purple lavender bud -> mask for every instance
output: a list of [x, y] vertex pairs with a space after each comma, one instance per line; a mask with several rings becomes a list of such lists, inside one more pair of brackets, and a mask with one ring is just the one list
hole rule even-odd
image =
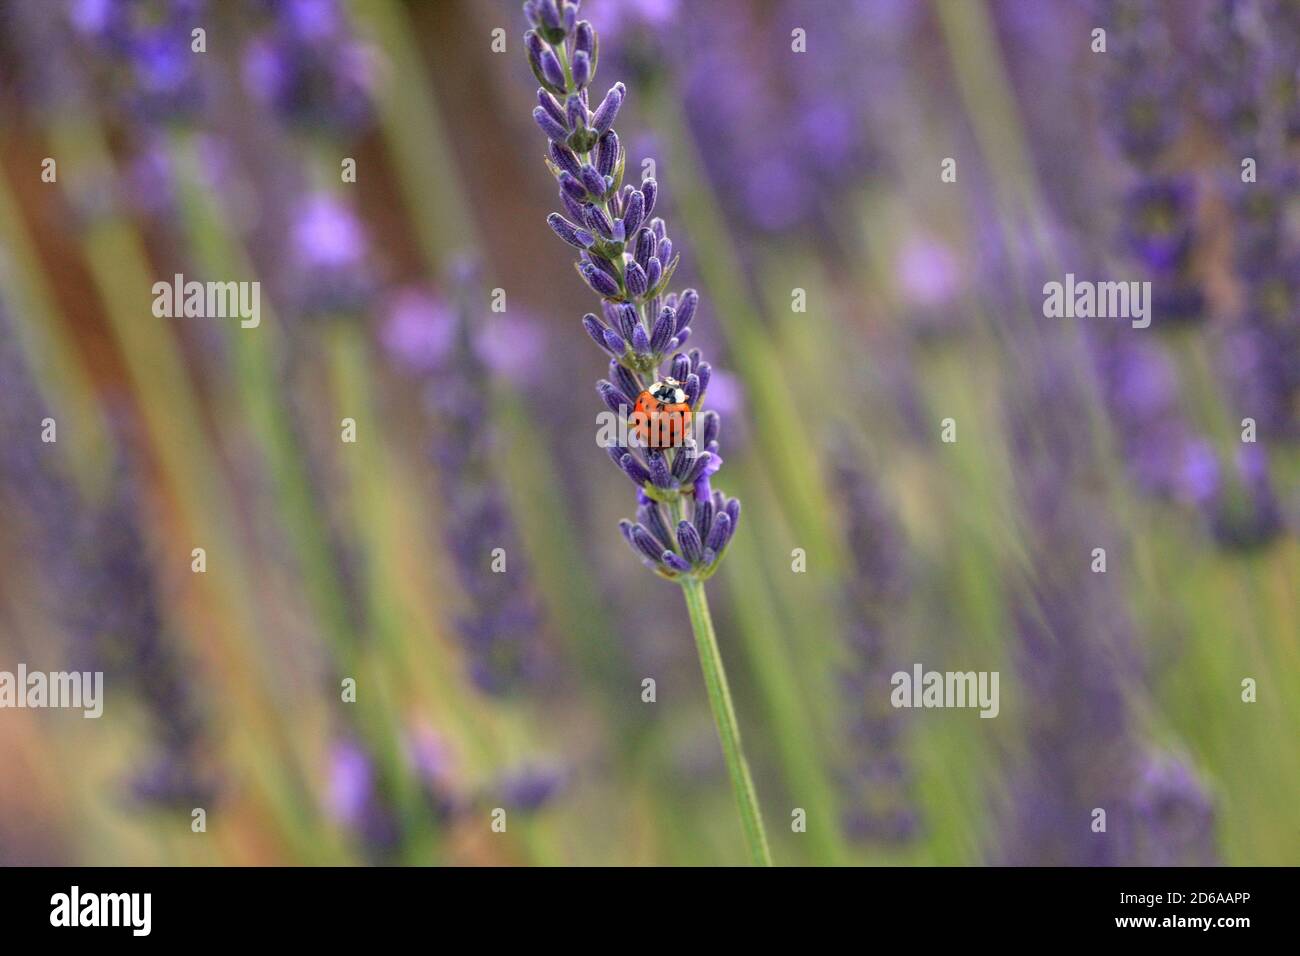
[[539, 127], [552, 142], [562, 142], [566, 139], [568, 134], [562, 125], [554, 120], [545, 109], [539, 106], [534, 109], [533, 116]]
[[634, 403], [609, 381], [601, 379], [597, 384], [597, 389], [608, 408], [615, 413], [621, 416], [625, 416], [631, 412]]
[[686, 289], [680, 294], [677, 310], [677, 326], [676, 331], [680, 331], [688, 326], [693, 318], [699, 301], [698, 293], [693, 289]]
[[[644, 295], [648, 288], [646, 273], [634, 260], [628, 264], [625, 273], [625, 283], [630, 294], [636, 297]], [[672, 337], [670, 331], [668, 337]]]
[[[679, 381], [683, 381], [690, 373], [690, 362], [686, 355], [679, 353], [673, 356], [670, 369], [671, 377]], [[666, 318], [672, 320], [672, 310], [666, 307], [661, 314], [661, 322]]]
[[649, 220], [649, 227], [654, 234], [657, 240], [661, 243], [666, 239], [666, 226], [663, 219], [659, 217], [655, 217]]
[[534, 0], [534, 7], [540, 25], [552, 30], [561, 29], [563, 25], [556, 0]]
[[734, 535], [737, 528], [741, 507], [739, 499], [731, 498], [726, 505], [726, 513], [730, 520], [730, 525], [729, 538]]
[[561, 127], [567, 123], [564, 111], [553, 95], [543, 88], [538, 88], [537, 94], [539, 106]]
[[549, 145], [551, 159], [559, 168], [575, 177], [579, 177], [581, 168], [579, 161], [573, 151], [560, 142], [552, 141]]
[[645, 202], [643, 194], [633, 189], [629, 195], [624, 206], [623, 217], [624, 224], [628, 235], [634, 235], [644, 220], [645, 210]]
[[652, 213], [654, 209], [658, 191], [657, 181], [653, 178], [648, 177], [642, 180], [641, 188], [644, 198], [645, 209], [644, 213], [648, 218]]
[[[621, 293], [617, 282], [606, 273], [588, 262], [581, 265], [580, 270], [583, 277], [594, 291], [603, 296], [614, 298], [618, 297]], [[606, 335], [607, 346], [610, 342], [610, 336], [613, 330], [607, 330]], [[617, 354], [621, 354], [621, 350], [617, 350]], [[621, 339], [617, 340], [621, 343]]]
[[731, 519], [728, 513], [724, 511], [715, 515], [711, 529], [705, 544], [706, 548], [716, 553], [720, 552], [730, 538], [731, 524]]
[[571, 130], [580, 130], [586, 128], [588, 116], [587, 109], [583, 102], [582, 97], [577, 94], [573, 94], [566, 100], [565, 115], [566, 126]]
[[656, 256], [664, 263], [672, 263], [673, 244], [672, 240], [666, 237], [659, 238]]
[[680, 329], [670, 344], [671, 349], [679, 348], [686, 343], [690, 336], [691, 332], [690, 328]]
[[603, 134], [611, 128], [616, 118], [623, 101], [626, 91], [625, 85], [620, 82], [609, 90], [592, 117], [591, 127], [598, 132]]
[[596, 51], [596, 35], [591, 23], [587, 19], [577, 23], [574, 30], [575, 37], [574, 41], [575, 51], [584, 53], [594, 59]]
[[701, 417], [701, 434], [702, 444], [706, 449], [717, 442], [720, 434], [720, 416], [714, 411], [709, 410], [703, 413]]
[[626, 395], [635, 396], [640, 394], [641, 388], [634, 375], [626, 368], [616, 361], [611, 360], [610, 364], [611, 378]]
[[618, 136], [614, 131], [610, 130], [601, 136], [598, 142], [596, 161], [596, 167], [601, 176], [613, 176], [618, 163], [620, 147]]
[[631, 453], [624, 453], [618, 463], [626, 475], [639, 487], [643, 486], [650, 478], [649, 470]]
[[699, 394], [702, 395], [707, 391], [711, 375], [711, 366], [706, 362], [701, 362], [698, 366], [694, 374], [698, 377], [699, 385]]
[[656, 240], [652, 232], [648, 229], [642, 229], [636, 233], [633, 243], [634, 258], [643, 269], [648, 268], [650, 260], [655, 254]]
[[[585, 217], [583, 211], [583, 203], [578, 201], [561, 188], [559, 195], [561, 201], [568, 216], [572, 221], [579, 222], [583, 221]], [[590, 244], [594, 244], [594, 237], [591, 237], [591, 243], [586, 246], [590, 249]], [[580, 237], [586, 244], [586, 239], [581, 236]], [[585, 230], [580, 230], [580, 232], [585, 232]]]
[[616, 304], [613, 310], [615, 325], [625, 339], [630, 339], [638, 320], [635, 306], [628, 303]]
[[671, 469], [673, 477], [680, 482], [685, 482], [695, 465], [697, 456], [693, 444], [683, 445], [675, 457]]
[[[539, 82], [550, 83], [542, 70], [542, 54], [547, 52], [544, 42], [536, 32], [529, 31], [525, 37], [527, 56], [530, 66]], [[559, 84], [560, 88], [563, 89], [563, 84]]]
[[584, 185], [576, 178], [567, 172], [561, 172], [558, 181], [563, 191], [567, 196], [572, 198], [575, 202], [580, 204], [585, 202], [587, 198], [587, 191]]
[[710, 532], [714, 510], [711, 500], [707, 499], [696, 503], [694, 520], [696, 529], [702, 543], [707, 538]]
[[666, 553], [662, 547], [648, 530], [640, 524], [633, 524], [630, 530], [632, 544], [640, 551], [655, 563], [659, 563], [662, 555]]
[[590, 165], [583, 165], [580, 172], [580, 179], [582, 184], [591, 195], [598, 198], [603, 198], [607, 190], [607, 183], [605, 177], [601, 175], [597, 169]]
[[[666, 350], [675, 328], [675, 317], [671, 309], [665, 308], [661, 312], [659, 317], [656, 321], [650, 339], [650, 351], [659, 356]], [[673, 371], [677, 370], [675, 361]], [[678, 377], [674, 374], [674, 378]]]
[[585, 224], [593, 231], [607, 239], [613, 238], [614, 232], [613, 225], [604, 211], [597, 206], [589, 203], [584, 208]]
[[686, 379], [683, 387], [686, 397], [687, 403], [694, 408], [701, 393], [700, 377], [692, 372]]
[[650, 353], [650, 339], [643, 325], [639, 323], [634, 327], [631, 341], [634, 351], [642, 355]]
[[681, 480], [683, 485], [692, 485], [708, 474], [715, 473], [721, 462], [719, 457], [708, 451], [701, 451], [691, 459], [690, 468]]
[[547, 216], [547, 223], [561, 240], [579, 249], [584, 249], [585, 245], [580, 237], [578, 228], [556, 212]]
[[655, 450], [648, 454], [648, 464], [651, 481], [659, 488], [666, 490], [672, 488], [672, 477], [662, 452]]
[[566, 82], [563, 70], [555, 54], [549, 50], [543, 50], [540, 55], [540, 67], [544, 78], [556, 87], [562, 89], [566, 88]]
[[[605, 328], [603, 333], [605, 348], [609, 350], [612, 354], [620, 356], [626, 352], [626, 344], [623, 338], [616, 333], [613, 329]], [[598, 293], [600, 289], [596, 287], [596, 283], [588, 276], [588, 281]]]
[[572, 73], [575, 85], [579, 89], [585, 88], [591, 80], [591, 62], [589, 57], [584, 51], [577, 51], [574, 55], [572, 66]]
[[661, 260], [656, 256], [650, 258], [646, 268], [648, 285], [652, 289], [658, 286], [662, 278], [662, 269]]
[[684, 557], [693, 565], [702, 563], [704, 546], [699, 534], [694, 525], [684, 520], [678, 524], [677, 535], [680, 548]]
[[665, 550], [661, 556], [661, 561], [673, 570], [679, 573], [688, 573], [692, 570], [692, 566], [684, 559], [673, 552]]
[[588, 262], [603, 272], [612, 279], [618, 281], [618, 275], [617, 270], [613, 262], [593, 250], [589, 249], [584, 252], [584, 261]]
[[587, 313], [582, 320], [584, 328], [595, 343], [601, 348], [605, 348], [605, 342], [604, 335], [605, 327], [595, 315], [591, 313]]
[[649, 529], [658, 541], [661, 548], [672, 550], [677, 545], [663, 516], [662, 510], [657, 502], [650, 500], [638, 508], [638, 520]]

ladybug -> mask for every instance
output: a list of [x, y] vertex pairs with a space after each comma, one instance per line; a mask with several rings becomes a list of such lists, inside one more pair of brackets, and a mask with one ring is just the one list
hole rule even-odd
[[687, 435], [692, 413], [681, 384], [672, 377], [654, 383], [637, 397], [631, 422], [636, 433], [646, 447], [658, 449], [682, 445]]

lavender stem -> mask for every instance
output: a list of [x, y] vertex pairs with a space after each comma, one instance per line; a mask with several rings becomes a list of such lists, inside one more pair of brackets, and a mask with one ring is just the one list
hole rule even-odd
[[694, 576], [683, 576], [680, 580], [693, 630], [710, 704], [718, 731], [732, 785], [740, 811], [741, 821], [752, 862], [756, 865], [769, 866], [773, 865], [756, 792], [742, 747], [739, 728], [702, 580]]

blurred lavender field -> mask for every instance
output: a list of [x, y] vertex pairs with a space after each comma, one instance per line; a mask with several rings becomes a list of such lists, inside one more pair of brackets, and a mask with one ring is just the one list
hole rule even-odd
[[[5, 0], [0, 23], [0, 864], [722, 865], [746, 861], [688, 618], [674, 586], [646, 573], [618, 531], [633, 494], [596, 439], [603, 357], [580, 324], [593, 300], [545, 221], [558, 202], [545, 176], [519, 2], [501, 0]], [[630, 90], [617, 122], [631, 182], [653, 175], [682, 265], [673, 286], [701, 291], [693, 339], [715, 366], [707, 403], [726, 422], [721, 491], [744, 499], [744, 518], [708, 591], [776, 863], [824, 865], [1300, 865], [1300, 5], [1286, 0], [583, 0], [601, 39], [595, 99], [618, 79]], [[103, 672], [103, 716], [6, 704], [4, 681], [18, 670]], [[896, 672], [996, 673], [997, 707], [898, 706]], [[1149, 282], [1148, 317], [1051, 313], [1047, 285]], [[188, 282], [236, 284], [226, 315], [185, 308]]]

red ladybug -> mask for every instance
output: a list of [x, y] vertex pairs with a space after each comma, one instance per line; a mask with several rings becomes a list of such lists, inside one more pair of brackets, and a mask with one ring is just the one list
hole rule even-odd
[[690, 424], [692, 412], [681, 383], [671, 377], [656, 382], [638, 396], [631, 420], [634, 430], [646, 447], [658, 449], [683, 445]]

